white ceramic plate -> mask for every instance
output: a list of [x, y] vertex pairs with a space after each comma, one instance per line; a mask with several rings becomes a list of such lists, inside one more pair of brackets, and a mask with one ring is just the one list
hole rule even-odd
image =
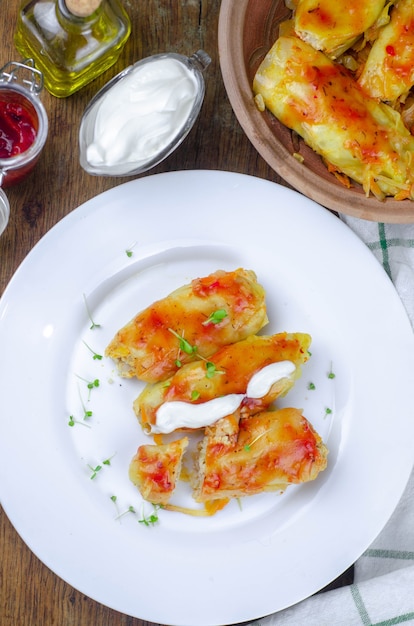
[[[362, 242], [336, 217], [296, 192], [259, 179], [231, 173], [192, 171], [149, 176], [117, 187], [85, 203], [55, 226], [30, 253], [5, 291], [0, 307], [0, 416], [0, 483], [2, 503], [12, 523], [33, 552], [58, 575], [89, 597], [126, 614], [162, 624], [197, 626], [229, 624], [256, 618], [290, 606], [325, 586], [355, 561], [381, 530], [396, 506], [412, 466], [414, 340], [406, 314], [387, 275]], [[241, 266], [255, 270], [267, 292], [270, 323], [265, 332], [302, 331], [313, 334], [312, 355], [299, 382], [283, 402], [301, 408], [330, 448], [329, 468], [312, 483], [288, 489], [284, 495], [268, 494], [233, 503], [212, 518], [198, 518], [159, 510], [159, 520], [153, 527], [138, 522], [153, 512], [128, 480], [128, 465], [138, 445], [145, 440], [130, 406], [141, 388], [138, 382], [118, 379], [111, 361], [93, 359], [93, 353], [101, 354], [116, 330], [146, 305], [192, 279], [219, 269], [233, 269]], [[100, 380], [89, 396], [86, 381]], [[191, 501], [184, 488], [179, 500]], [[92, 329], [87, 309], [99, 328]], [[92, 468], [103, 466], [92, 479]], [[85, 424], [85, 410], [93, 412]], [[70, 415], [77, 423], [69, 427]]]

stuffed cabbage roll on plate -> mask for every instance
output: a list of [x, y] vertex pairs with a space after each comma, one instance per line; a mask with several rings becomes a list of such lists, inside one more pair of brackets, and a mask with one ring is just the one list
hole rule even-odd
[[158, 445], [143, 445], [139, 447], [130, 464], [129, 469], [129, 478], [136, 486], [144, 499], [154, 504], [159, 504], [164, 505], [169, 501], [175, 490], [180, 476], [183, 457], [189, 442], [188, 437], [183, 438], [169, 443]]
[[198, 444], [194, 469], [185, 473], [185, 480], [190, 482], [193, 497], [196, 502], [204, 504], [205, 509], [200, 510], [179, 506], [171, 502], [181, 476], [183, 458], [188, 446], [187, 437], [169, 443], [140, 445], [130, 464], [129, 476], [145, 500], [168, 509], [190, 514], [212, 515], [226, 505], [230, 499], [267, 492], [278, 491], [282, 492], [290, 485], [313, 481], [327, 466], [328, 450], [321, 438], [299, 408], [283, 408], [242, 418], [238, 415], [227, 416], [205, 430], [204, 436]]
[[198, 472], [194, 489], [194, 499], [200, 503], [216, 499], [235, 498], [270, 491], [284, 491], [288, 485], [312, 481], [326, 468], [328, 451], [321, 438], [298, 408], [284, 408], [277, 410], [260, 413], [240, 420], [237, 441], [222, 436], [220, 425], [206, 429], [206, 434], [202, 442], [198, 460]]
[[234, 413], [240, 406], [242, 414], [258, 412], [269, 406], [278, 397], [286, 395], [301, 374], [301, 366], [309, 359], [310, 335], [305, 333], [279, 333], [271, 336], [253, 336], [231, 345], [223, 347], [207, 360], [202, 360], [182, 366], [171, 378], [153, 385], [147, 385], [134, 402], [133, 408], [145, 431], [149, 433], [167, 433], [184, 428], [195, 429], [204, 427], [225, 416]]
[[198, 278], [154, 303], [138, 314], [118, 331], [106, 349], [105, 354], [115, 360], [121, 376], [130, 378], [135, 376], [142, 381], [153, 383], [168, 378], [182, 365], [201, 357], [206, 359], [224, 345], [236, 342], [256, 333], [268, 322], [264, 289], [258, 282], [254, 272], [240, 268], [229, 272], [220, 270], [206, 277]]

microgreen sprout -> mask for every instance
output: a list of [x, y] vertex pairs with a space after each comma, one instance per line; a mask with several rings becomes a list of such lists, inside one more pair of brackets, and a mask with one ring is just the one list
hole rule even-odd
[[90, 465], [88, 465], [88, 466], [92, 473], [90, 477], [91, 481], [92, 480], [96, 477], [98, 472], [102, 469], [102, 465], [99, 465], [99, 464], [94, 467], [93, 467]]
[[89, 391], [88, 396], [88, 400], [89, 402], [91, 392], [94, 388], [98, 388], [100, 386], [100, 382], [99, 379], [94, 379], [93, 381], [89, 381], [86, 379], [80, 376], [78, 376], [79, 379], [85, 382]]
[[80, 400], [84, 414], [83, 419], [86, 420], [87, 420], [92, 417], [93, 413], [90, 409], [87, 409], [83, 400], [79, 387], [78, 388], [78, 392]]
[[143, 524], [148, 527], [153, 525], [159, 521], [159, 518], [157, 514], [158, 510], [162, 508], [162, 505], [157, 505], [153, 504], [153, 511], [150, 515], [146, 516], [143, 511], [142, 516], [143, 517], [137, 521], [142, 524]]
[[79, 424], [87, 427], [90, 428], [90, 425], [83, 422], [75, 419], [73, 415], [70, 415], [69, 417], [68, 424], [70, 427], [74, 427], [77, 424]]
[[316, 388], [315, 384], [313, 382], [309, 382], [308, 387], [307, 386], [308, 390], [315, 390]]
[[[197, 346], [192, 346], [183, 336], [178, 334], [177, 332], [170, 328], [167, 329], [179, 340], [179, 351], [184, 352], [189, 355], [193, 355], [197, 353], [197, 357], [201, 360], [206, 361], [206, 378], [212, 378], [216, 374], [223, 374], [224, 372], [217, 370], [215, 364], [209, 361], [204, 357], [197, 352], [198, 349]], [[178, 357], [175, 362], [177, 367], [181, 367], [183, 365]]]
[[190, 355], [194, 354], [197, 350], [197, 346], [192, 346], [188, 341], [184, 339], [185, 338], [177, 333], [177, 332], [170, 328], [168, 328], [168, 331], [172, 333], [179, 341], [179, 349], [183, 352]]
[[102, 464], [98, 464], [94, 467], [88, 464], [88, 466], [92, 473], [90, 477], [91, 480], [95, 479], [98, 473], [99, 472], [103, 469], [103, 465], [110, 466], [111, 464], [111, 459], [114, 457], [110, 457], [101, 462], [103, 463]]
[[196, 401], [200, 397], [200, 393], [198, 391], [194, 390], [193, 390], [191, 394], [191, 399], [192, 401]]
[[131, 504], [126, 510], [119, 514], [117, 516], [115, 519], [118, 520], [130, 513], [134, 514], [135, 516], [136, 512], [133, 506]]
[[218, 309], [210, 314], [208, 318], [201, 324], [205, 326], [211, 324], [217, 324], [221, 322], [222, 320], [228, 316], [227, 312], [223, 309]]
[[115, 519], [116, 520], [118, 520], [124, 516], [129, 513], [131, 513], [135, 514], [136, 512], [133, 506], [129, 506], [127, 510], [122, 513], [119, 513], [119, 510], [117, 502], [117, 495], [113, 495], [109, 497], [114, 504], [116, 509], [117, 515]]
[[117, 502], [117, 497], [116, 495], [112, 495], [111, 497], [110, 495], [110, 499], [113, 503], [115, 507], [117, 516], [116, 515], [116, 519], [118, 518], [119, 514], [119, 510]]
[[94, 360], [102, 360], [103, 356], [97, 353], [84, 341], [83, 342], [84, 344], [92, 354]]
[[100, 472], [102, 468], [102, 465], [95, 465], [95, 467], [91, 467], [93, 466], [88, 464], [88, 466], [92, 473], [89, 477], [92, 481], [98, 474], [98, 472]]
[[244, 449], [247, 451], [250, 451], [251, 447], [261, 438], [267, 434], [269, 431], [270, 433], [270, 429], [267, 429], [258, 435], [248, 444], [244, 445]]
[[330, 370], [327, 375], [328, 379], [333, 379], [335, 378], [335, 374], [332, 370], [332, 364], [331, 362], [331, 366]]
[[216, 373], [221, 374], [225, 373], [224, 372], [217, 370], [215, 364], [209, 361], [207, 361], [206, 364], [206, 377], [209, 379], [213, 377]]
[[324, 418], [325, 418], [329, 415], [331, 415], [333, 411], [328, 406], [326, 409], [325, 407], [325, 411]]
[[134, 242], [130, 247], [125, 250], [125, 252], [128, 258], [131, 258], [133, 255], [133, 249], [136, 244], [136, 242]]
[[99, 379], [94, 379], [94, 380], [87, 383], [87, 385], [88, 389], [92, 390], [94, 388], [99, 387], [100, 383]]
[[100, 328], [102, 326], [99, 324], [95, 323], [91, 315], [91, 314], [87, 301], [85, 294], [83, 294], [84, 301], [86, 309], [89, 319], [91, 323], [90, 329]]

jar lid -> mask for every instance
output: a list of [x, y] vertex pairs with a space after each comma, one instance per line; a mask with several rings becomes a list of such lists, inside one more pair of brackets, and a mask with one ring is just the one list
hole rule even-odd
[[12, 61], [7, 62], [0, 70], [0, 83], [19, 84], [28, 89], [28, 91], [37, 95], [42, 91], [44, 82], [43, 79], [43, 73], [35, 67], [34, 59], [28, 58], [22, 62]]
[[144, 59], [127, 68], [111, 80], [95, 95], [86, 108], [81, 120], [79, 135], [80, 164], [88, 174], [106, 176], [131, 176], [147, 171], [165, 159], [181, 144], [192, 128], [199, 114], [204, 99], [205, 87], [203, 72], [211, 62], [209, 55], [200, 49], [190, 57], [174, 53], [158, 54]]

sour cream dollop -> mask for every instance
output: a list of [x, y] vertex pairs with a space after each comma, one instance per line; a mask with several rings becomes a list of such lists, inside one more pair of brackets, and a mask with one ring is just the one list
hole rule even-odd
[[253, 375], [248, 384], [246, 394], [248, 398], [256, 399], [264, 397], [270, 390], [273, 384], [285, 378], [290, 378], [296, 369], [294, 362], [285, 360], [267, 365]]
[[91, 168], [110, 168], [112, 174], [121, 175], [128, 174], [160, 154], [179, 136], [191, 113], [200, 88], [200, 84], [194, 71], [183, 62], [176, 58], [165, 55], [158, 58], [139, 63], [114, 84], [96, 100], [83, 123], [87, 128], [85, 132], [87, 139], [85, 158]]
[[165, 402], [158, 409], [156, 413], [156, 423], [151, 428], [151, 434], [167, 434], [181, 428], [188, 428], [193, 429], [206, 427], [213, 424], [220, 419], [235, 412], [246, 397], [254, 399], [264, 397], [275, 383], [286, 378], [291, 378], [296, 370], [295, 364], [290, 361], [282, 361], [267, 365], [252, 376], [247, 387], [246, 394], [228, 394], [199, 404], [180, 401]]
[[166, 402], [160, 406], [157, 412], [156, 425], [151, 428], [151, 433], [161, 433], [166, 434], [171, 432], [178, 428], [199, 428], [209, 426], [219, 419], [235, 412], [243, 400], [244, 394], [229, 394], [198, 404], [191, 404], [187, 402], [177, 401]]

